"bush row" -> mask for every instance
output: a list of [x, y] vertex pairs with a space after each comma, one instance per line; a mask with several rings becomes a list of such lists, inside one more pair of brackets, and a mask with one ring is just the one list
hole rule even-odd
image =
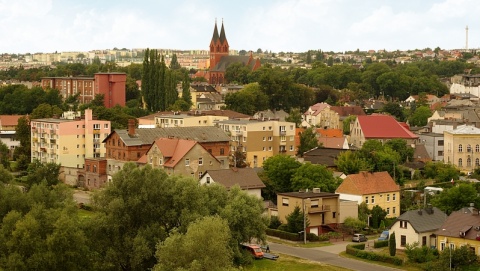
[[401, 265], [403, 264], [403, 260], [399, 257], [380, 254], [373, 252], [366, 251], [364, 250], [365, 246], [365, 244], [356, 244], [352, 245], [348, 245], [347, 244], [346, 253], [352, 255], [356, 257], [373, 261], [379, 261], [388, 263], [400, 266]]
[[389, 242], [388, 240], [384, 240], [380, 241], [375, 241], [374, 244], [374, 248], [378, 248], [387, 247]]
[[[268, 235], [277, 237], [283, 239], [293, 241], [303, 241], [303, 234], [293, 233], [288, 232], [274, 229], [266, 229], [266, 234]], [[313, 242], [318, 241], [329, 241], [330, 237], [334, 235], [335, 234], [322, 234], [318, 236], [315, 234], [311, 233], [307, 233], [306, 239], [309, 241]]]

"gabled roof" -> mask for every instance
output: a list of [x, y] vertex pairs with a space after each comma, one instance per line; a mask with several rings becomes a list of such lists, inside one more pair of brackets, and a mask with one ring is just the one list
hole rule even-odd
[[[344, 146], [348, 146], [348, 143], [346, 137], [342, 137], [344, 136], [340, 137], [320, 137], [318, 138], [318, 142], [320, 145], [321, 143], [323, 148], [339, 149], [344, 149]], [[347, 145], [346, 143], [347, 141]]]
[[317, 103], [311, 106], [310, 106], [309, 110], [314, 111], [310, 114], [309, 111], [307, 111], [303, 114], [305, 115], [313, 115], [315, 116], [317, 115], [324, 109], [331, 106], [329, 104], [325, 103], [321, 102], [323, 103]]
[[462, 126], [458, 126], [457, 129], [444, 131], [451, 134], [459, 134], [463, 135], [464, 134], [468, 134], [479, 135], [480, 133], [480, 129], [473, 126], [461, 125]]
[[357, 119], [363, 132], [366, 139], [387, 138], [392, 138], [415, 139], [419, 137], [404, 127], [391, 116], [390, 115], [372, 114], [373, 115], [362, 116], [358, 116]]
[[339, 116], [344, 117], [352, 115], [366, 115], [361, 106], [331, 106], [330, 109], [338, 113]]
[[198, 141], [199, 143], [214, 142], [221, 142], [230, 141], [230, 137], [220, 128], [211, 126], [205, 127], [178, 127], [156, 128], [141, 128], [135, 129], [135, 135], [129, 135], [128, 130], [120, 129], [116, 129], [102, 141], [105, 142], [112, 134], [116, 133], [127, 146], [151, 145], [157, 138], [173, 138], [188, 139]]
[[18, 124], [18, 119], [24, 116], [22, 115], [0, 115], [0, 125], [3, 126], [17, 126]]
[[334, 138], [332, 137], [342, 138], [343, 136], [343, 131], [340, 129], [328, 129], [316, 128], [315, 130], [320, 136], [321, 137]]
[[445, 213], [439, 209], [435, 207], [431, 207], [429, 210], [428, 206], [426, 209], [417, 210], [413, 210], [407, 211], [398, 217], [396, 221], [408, 221], [412, 226], [417, 233], [420, 233], [434, 231], [439, 229], [445, 221], [447, 217]]
[[389, 192], [395, 192], [400, 191], [400, 186], [396, 184], [388, 172], [372, 172], [374, 173], [364, 171], [357, 174], [351, 174], [346, 177], [337, 189], [336, 193], [348, 194], [357, 195], [364, 195], [380, 193]]
[[209, 170], [204, 173], [209, 174], [213, 181], [224, 186], [229, 189], [235, 185], [239, 185], [241, 189], [245, 190], [249, 189], [264, 188], [266, 187], [257, 174], [253, 168], [232, 168], [228, 169]]
[[163, 166], [166, 167], [175, 167], [178, 163], [197, 143], [197, 142], [193, 140], [189, 140], [174, 138], [159, 138], [153, 143], [151, 149], [155, 144], [161, 152], [165, 160]]
[[324, 165], [328, 167], [335, 167], [335, 160], [339, 154], [346, 151], [347, 150], [343, 149], [337, 148], [338, 149], [330, 148], [315, 148], [315, 149], [308, 151], [304, 153], [304, 161], [307, 161], [313, 164], [320, 164]]
[[254, 61], [250, 61], [250, 57], [248, 56], [233, 56], [227, 55], [229, 56], [223, 56], [220, 60], [212, 70], [212, 71], [221, 72], [225, 72], [228, 66], [233, 63], [241, 63], [246, 66], [252, 69], [253, 69], [254, 65]]
[[480, 231], [476, 231], [476, 227], [480, 227], [480, 216], [477, 209], [471, 208], [462, 208], [460, 211], [452, 212], [441, 226], [435, 233], [437, 235], [449, 237], [453, 237], [460, 238], [460, 232], [464, 232], [465, 234], [464, 238], [468, 240], [476, 240], [477, 235]]

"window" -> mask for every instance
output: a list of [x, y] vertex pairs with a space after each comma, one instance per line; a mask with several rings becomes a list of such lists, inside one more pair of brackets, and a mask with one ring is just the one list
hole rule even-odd
[[467, 159], [467, 167], [471, 167], [471, 159], [469, 156]]
[[272, 151], [272, 147], [270, 145], [268, 149], [270, 151]]
[[281, 136], [281, 140], [282, 142], [286, 141], [286, 136]]
[[332, 218], [336, 218], [336, 212], [332, 212]]
[[188, 160], [190, 159], [185, 159], [185, 166], [189, 166], [190, 161]]
[[224, 151], [225, 153], [224, 149], [225, 148], [220, 148], [220, 155], [224, 155]]
[[462, 158], [459, 158], [458, 161], [458, 166], [461, 167], [462, 167], [463, 162]]
[[368, 204], [368, 197], [369, 196], [365, 197], [365, 203]]
[[268, 141], [272, 141], [273, 138], [270, 136], [268, 137]]
[[406, 236], [405, 235], [401, 235], [401, 246], [404, 247], [406, 246]]
[[390, 215], [390, 209], [388, 206], [386, 210], [387, 215]]
[[478, 143], [475, 148], [476, 153], [477, 152], [480, 152], [480, 146]]
[[393, 207], [393, 215], [397, 214], [396, 213], [396, 207]]
[[270, 130], [272, 130], [272, 127], [270, 126], [267, 128]]
[[200, 180], [201, 176], [202, 178], [203, 172], [200, 171], [198, 174], [198, 177]]
[[317, 200], [311, 200], [311, 208], [317, 208], [319, 203], [319, 202], [318, 198]]
[[247, 141], [247, 137], [243, 137], [243, 142], [246, 142]]
[[407, 221], [402, 221], [404, 220], [400, 221], [400, 228], [402, 228], [406, 229], [407, 227]]
[[463, 151], [463, 147], [462, 144], [459, 144], [458, 148], [458, 152], [462, 152]]
[[388, 203], [390, 200], [390, 193], [389, 195], [388, 193], [386, 199]]
[[203, 158], [199, 158], [198, 161], [198, 165], [201, 166], [203, 165]]
[[266, 147], [263, 147], [263, 151], [266, 151]]
[[108, 129], [109, 125], [110, 124], [104, 124], [104, 129]]
[[476, 158], [475, 161], [475, 166], [480, 166], [480, 159], [478, 158]]
[[471, 145], [469, 144], [467, 144], [467, 152], [471, 152], [472, 148], [471, 150]]
[[444, 140], [438, 140], [438, 146], [444, 146]]
[[392, 194], [393, 201], [396, 201], [396, 194]]
[[93, 171], [94, 173], [97, 172], [97, 166], [95, 165], [93, 165]]
[[289, 206], [289, 198], [282, 198], [282, 206]]
[[426, 236], [423, 236], [422, 239], [422, 246], [426, 246], [427, 244], [427, 240]]
[[211, 180], [210, 177], [206, 177], [206, 183], [209, 184], [210, 184]]
[[100, 124], [94, 124], [93, 127], [94, 130], [99, 130], [100, 128]]
[[262, 130], [265, 131], [265, 127], [262, 127]]
[[375, 203], [375, 199], [374, 196], [371, 196], [371, 203], [374, 204]]
[[445, 250], [446, 245], [445, 242], [441, 242], [440, 245], [440, 249], [441, 251]]
[[293, 151], [294, 149], [293, 145], [290, 145], [290, 151]]
[[266, 141], [266, 137], [263, 137], [263, 141]]

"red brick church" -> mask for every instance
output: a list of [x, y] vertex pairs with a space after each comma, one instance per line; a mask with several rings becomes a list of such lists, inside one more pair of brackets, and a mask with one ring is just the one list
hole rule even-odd
[[215, 21], [215, 25], [212, 39], [210, 43], [210, 66], [208, 74], [206, 76], [209, 83], [214, 85], [228, 83], [225, 79], [225, 73], [227, 68], [230, 64], [239, 62], [244, 64], [245, 66], [250, 67], [252, 71], [257, 69], [261, 66], [259, 58], [254, 59], [252, 53], [248, 56], [229, 56], [229, 45], [225, 33], [224, 24], [223, 26], [223, 19], [220, 34], [218, 32], [217, 24]]

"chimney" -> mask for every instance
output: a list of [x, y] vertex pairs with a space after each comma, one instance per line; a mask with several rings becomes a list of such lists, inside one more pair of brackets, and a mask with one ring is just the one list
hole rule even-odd
[[321, 191], [321, 189], [319, 188], [313, 188], [313, 193], [320, 193]]
[[129, 119], [128, 122], [128, 135], [130, 136], [134, 136], [135, 134], [135, 130], [136, 126], [135, 119]]

